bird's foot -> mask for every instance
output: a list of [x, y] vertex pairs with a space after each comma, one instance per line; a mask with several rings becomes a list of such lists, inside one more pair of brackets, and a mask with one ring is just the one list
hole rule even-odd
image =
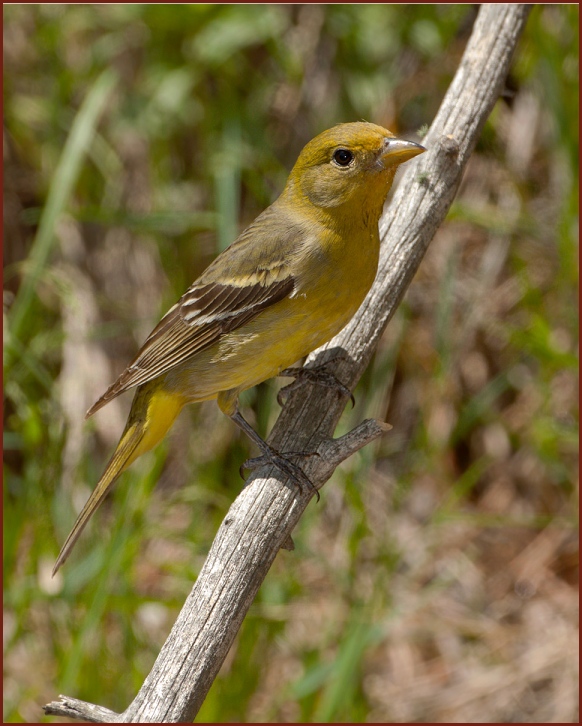
[[289, 457], [304, 457], [319, 456], [318, 452], [309, 452], [301, 451], [280, 453], [272, 447], [264, 442], [264, 446], [261, 447], [263, 454], [258, 457], [247, 459], [241, 466], [239, 470], [242, 478], [245, 478], [243, 472], [246, 469], [252, 471], [268, 464], [270, 464], [277, 468], [279, 471], [297, 484], [302, 491], [304, 487], [315, 492], [318, 501], [320, 500], [320, 496], [319, 492], [312, 482], [298, 465], [291, 461]]
[[279, 375], [289, 377], [294, 377], [295, 379], [292, 383], [280, 389], [277, 398], [278, 403], [282, 406], [291, 392], [308, 382], [338, 390], [344, 395], [349, 396], [353, 407], [356, 403], [353, 395], [349, 389], [334, 375], [325, 370], [326, 366], [338, 360], [346, 358], [338, 354], [321, 365], [311, 368], [287, 368], [281, 371]]

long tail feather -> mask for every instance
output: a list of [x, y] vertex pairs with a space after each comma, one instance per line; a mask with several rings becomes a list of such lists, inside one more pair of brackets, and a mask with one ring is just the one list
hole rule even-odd
[[144, 435], [144, 428], [134, 424], [124, 434], [103, 475], [79, 515], [59, 554], [52, 572], [53, 577], [67, 559], [75, 544], [92, 515], [100, 505], [119, 476], [129, 465], [135, 457], [132, 457]]
[[178, 395], [164, 391], [158, 381], [153, 381], [139, 387], [136, 392], [125, 429], [116, 450], [108, 464], [104, 473], [76, 521], [61, 550], [53, 569], [53, 576], [66, 560], [87, 523], [101, 503], [118, 477], [134, 460], [157, 445], [165, 435], [183, 406], [186, 402], [184, 398]]

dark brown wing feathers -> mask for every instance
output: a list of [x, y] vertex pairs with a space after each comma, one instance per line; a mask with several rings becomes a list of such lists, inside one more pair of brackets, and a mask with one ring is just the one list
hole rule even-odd
[[125, 390], [147, 382], [161, 375], [190, 357], [217, 342], [222, 335], [240, 327], [254, 318], [263, 310], [290, 295], [294, 288], [294, 278], [290, 276], [265, 284], [260, 282], [240, 286], [212, 283], [191, 287], [178, 302], [161, 320], [151, 333], [133, 361], [97, 402], [86, 412], [88, 417]]

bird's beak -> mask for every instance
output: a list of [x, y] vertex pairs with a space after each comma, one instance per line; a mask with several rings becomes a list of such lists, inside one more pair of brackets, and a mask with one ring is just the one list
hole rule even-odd
[[380, 153], [380, 160], [386, 165], [400, 164], [416, 156], [425, 152], [426, 148], [421, 145], [414, 142], [396, 138], [385, 138], [383, 148]]

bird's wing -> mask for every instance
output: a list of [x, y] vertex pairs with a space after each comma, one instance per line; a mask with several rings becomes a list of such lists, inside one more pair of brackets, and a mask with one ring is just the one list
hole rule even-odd
[[[190, 357], [217, 342], [223, 334], [230, 332], [249, 322], [262, 311], [290, 295], [294, 290], [296, 281], [291, 264], [299, 237], [298, 230], [277, 223], [272, 215], [263, 213], [239, 238], [216, 259], [161, 320], [148, 337], [133, 361], [85, 415], [90, 416], [111, 400], [128, 389], [147, 382], [165, 373]], [[286, 235], [281, 235], [281, 228], [286, 229]]]

